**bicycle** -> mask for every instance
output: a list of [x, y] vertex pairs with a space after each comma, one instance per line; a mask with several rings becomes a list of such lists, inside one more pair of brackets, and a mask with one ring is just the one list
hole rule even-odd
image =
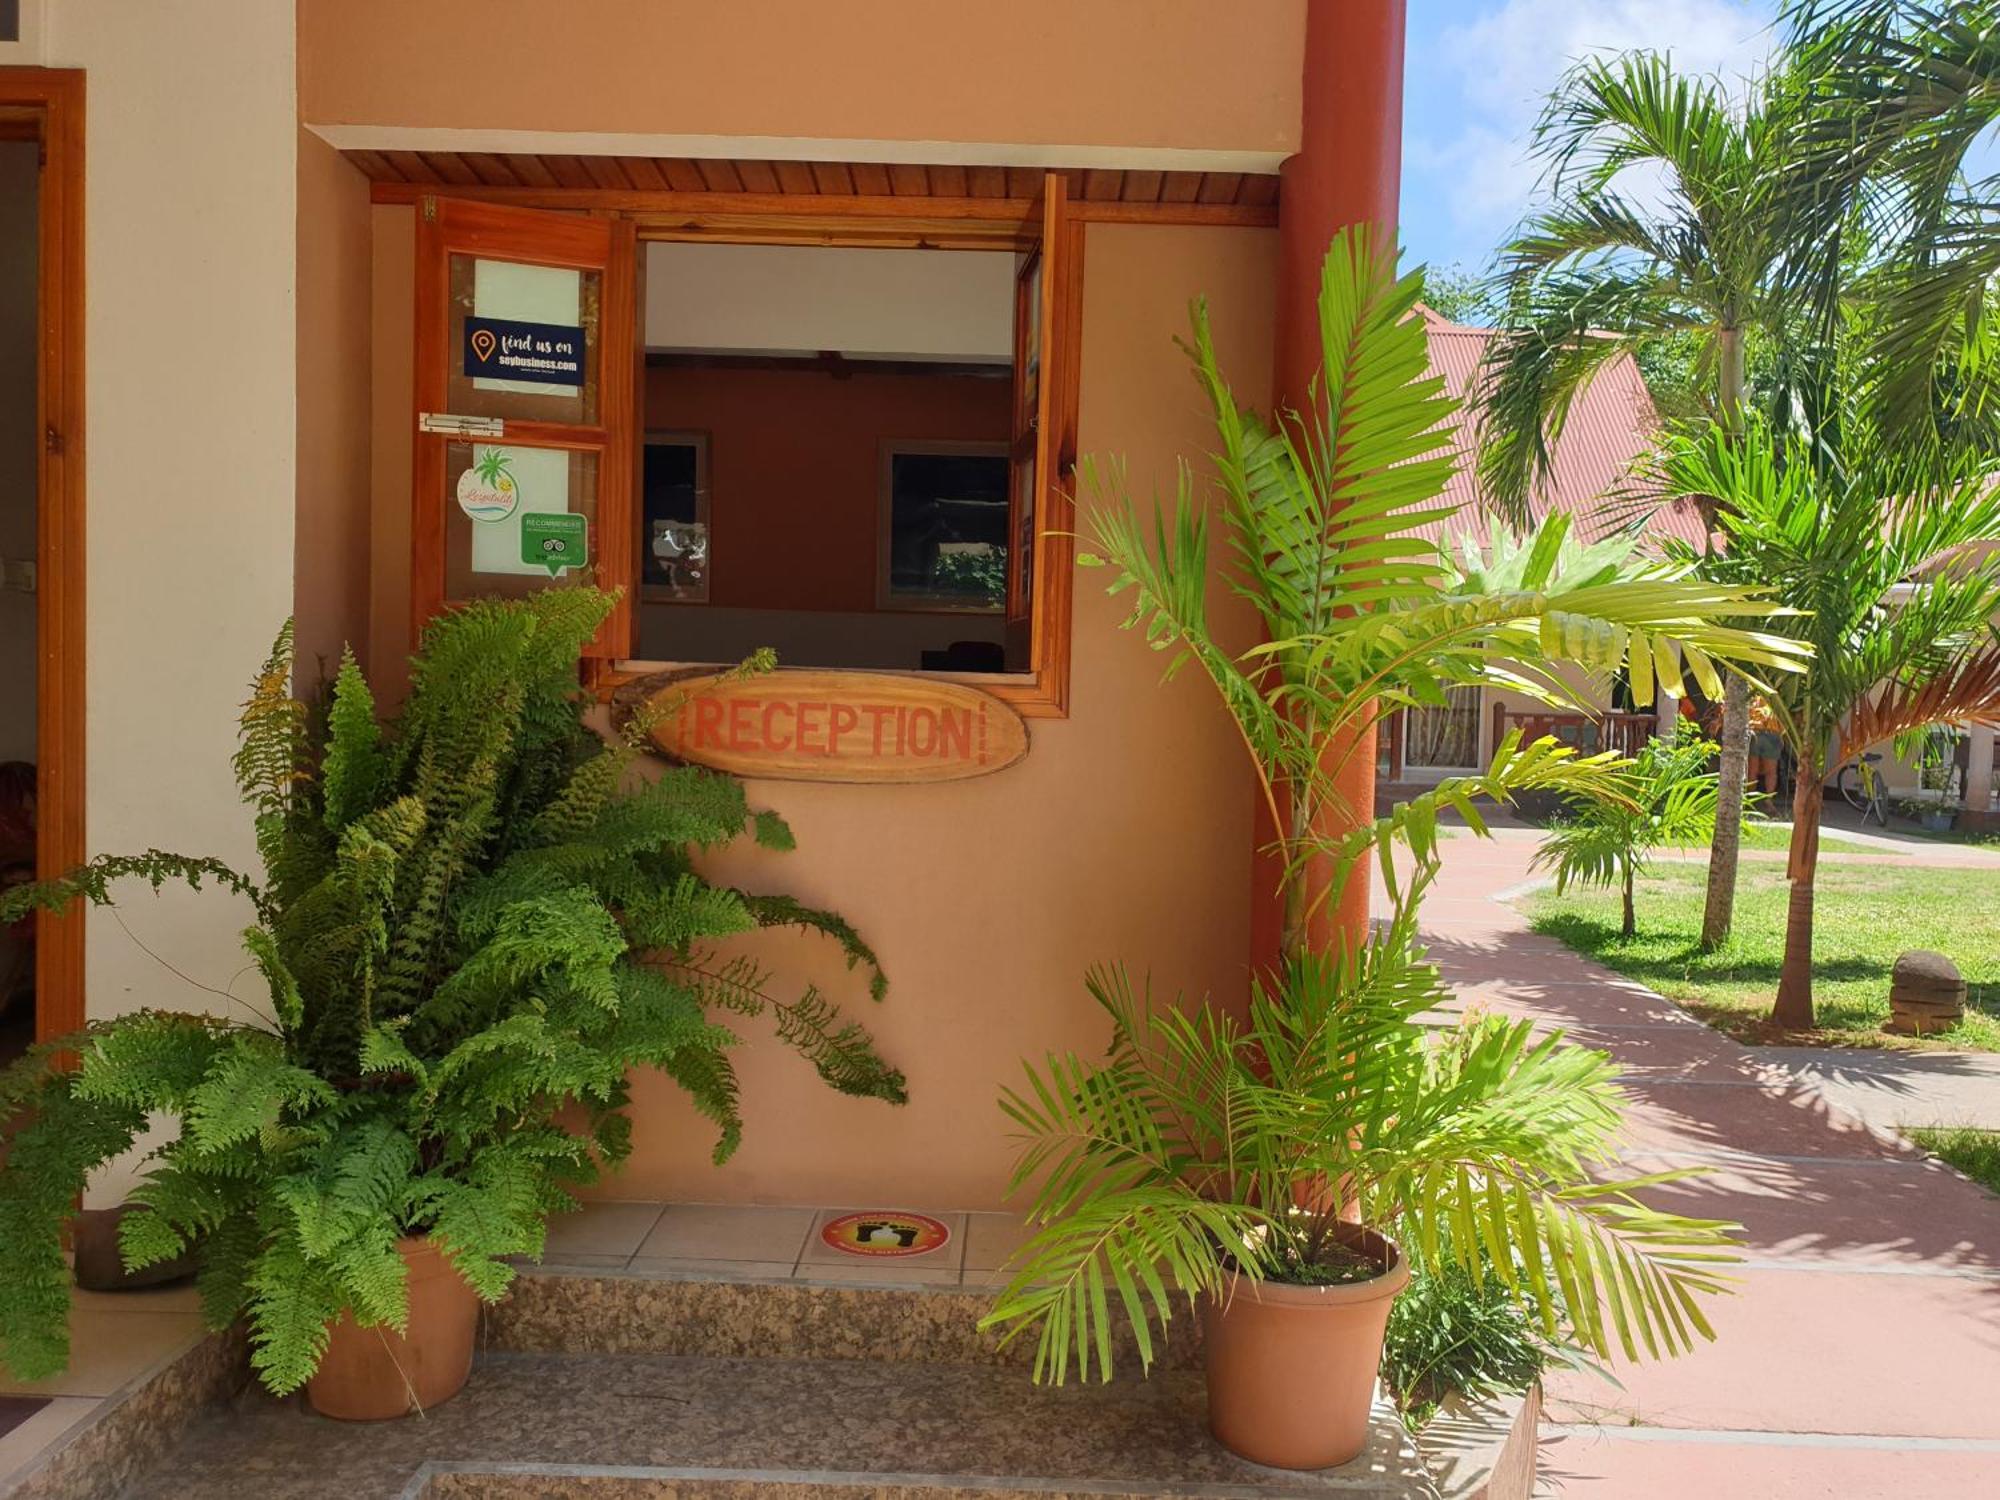
[[1836, 781], [1836, 789], [1848, 803], [1861, 812], [1864, 825], [1871, 817], [1883, 828], [1888, 828], [1886, 782], [1877, 768], [1882, 759], [1881, 753], [1869, 752], [1847, 763], [1841, 768]]

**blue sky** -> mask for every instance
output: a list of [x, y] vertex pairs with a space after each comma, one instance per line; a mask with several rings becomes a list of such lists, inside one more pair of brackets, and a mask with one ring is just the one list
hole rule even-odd
[[[1481, 271], [1533, 198], [1537, 172], [1526, 149], [1541, 102], [1569, 64], [1585, 54], [1643, 48], [1668, 51], [1683, 69], [1718, 74], [1733, 82], [1753, 72], [1782, 40], [1776, 22], [1781, 0], [1409, 0], [1401, 221], [1404, 242], [1411, 260]], [[2000, 127], [1975, 146], [1969, 172], [1977, 178], [2000, 170]]]
[[1537, 172], [1525, 152], [1540, 102], [1571, 61], [1587, 53], [1644, 47], [1669, 50], [1681, 66], [1736, 78], [1752, 70], [1775, 46], [1776, 0], [1409, 0], [1401, 228], [1410, 259], [1480, 270], [1531, 199]]

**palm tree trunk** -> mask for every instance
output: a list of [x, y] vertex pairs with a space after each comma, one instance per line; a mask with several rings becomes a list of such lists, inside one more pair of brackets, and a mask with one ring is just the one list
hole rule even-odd
[[1705, 952], [1715, 949], [1727, 939], [1731, 931], [1738, 870], [1749, 733], [1749, 684], [1740, 674], [1732, 673], [1725, 683], [1717, 805], [1700, 945]]
[[1635, 879], [1633, 866], [1628, 862], [1624, 867], [1622, 885], [1622, 937], [1630, 939], [1636, 936], [1635, 893], [1634, 889]]
[[1815, 885], [1824, 792], [1822, 770], [1808, 758], [1801, 758], [1793, 805], [1794, 819], [1787, 870], [1791, 885], [1787, 913], [1784, 953], [1772, 1018], [1779, 1026], [1794, 1030], [1808, 1030], [1814, 1025], [1812, 952]]
[[1717, 330], [1718, 390], [1718, 404], [1721, 423], [1732, 436], [1740, 436], [1742, 431], [1742, 407], [1746, 381], [1745, 328], [1726, 324]]
[[[1726, 682], [1720, 740], [1719, 791], [1700, 944], [1705, 952], [1720, 946], [1730, 935], [1738, 870], [1749, 729], [1749, 685], [1739, 674], [1731, 674]], [[1745, 329], [1726, 320], [1717, 332], [1718, 401], [1721, 424], [1733, 437], [1741, 435], [1746, 373]], [[1714, 516], [1707, 517], [1712, 532], [1715, 528]]]

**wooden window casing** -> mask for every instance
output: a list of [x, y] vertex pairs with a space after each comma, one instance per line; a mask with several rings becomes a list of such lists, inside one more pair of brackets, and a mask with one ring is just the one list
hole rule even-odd
[[599, 661], [629, 656], [637, 569], [634, 483], [639, 453], [635, 431], [638, 317], [635, 241], [628, 221], [474, 202], [436, 195], [418, 204], [415, 304], [414, 421], [424, 414], [451, 414], [449, 391], [460, 353], [450, 335], [451, 265], [454, 256], [568, 269], [600, 277], [596, 346], [597, 406], [594, 420], [504, 419], [504, 435], [482, 441], [418, 429], [414, 441], [411, 602], [414, 638], [419, 639], [428, 620], [453, 600], [449, 588], [447, 462], [451, 445], [484, 442], [491, 446], [563, 450], [595, 459], [595, 512], [589, 527], [590, 577], [624, 592], [586, 653]]
[[[546, 210], [574, 203], [578, 219], [619, 224], [641, 244], [648, 240], [902, 248], [1040, 251], [1045, 281], [1041, 335], [1044, 396], [1037, 428], [1039, 449], [1032, 590], [1019, 628], [1026, 637], [1026, 670], [1006, 673], [926, 673], [979, 687], [1030, 717], [1067, 717], [1069, 702], [1074, 549], [1073, 477], [1080, 373], [1083, 238], [1086, 219], [1129, 217], [1071, 204], [1064, 173], [1040, 173], [1041, 194], [1031, 200], [830, 197], [771, 199], [751, 195], [710, 194], [696, 207], [680, 206], [687, 194], [629, 195], [616, 199], [588, 190], [544, 189], [531, 200]], [[673, 664], [629, 660], [635, 622], [628, 602], [601, 638], [593, 681], [606, 692], [619, 681]], [[614, 574], [608, 541], [600, 557], [602, 579], [626, 578], [629, 602], [638, 576], [635, 412], [629, 405], [622, 418], [633, 459], [623, 467], [625, 574]], [[485, 206], [494, 193], [442, 189], [411, 194], [419, 209], [418, 328], [442, 323], [442, 282], [425, 303], [424, 202]], [[442, 531], [433, 536], [428, 560], [422, 539], [425, 511], [444, 503], [441, 461], [433, 484], [419, 487], [417, 563], [442, 569]], [[636, 338], [643, 301], [644, 255], [636, 254], [626, 284], [632, 287], [629, 360], [635, 373], [627, 400], [636, 403], [641, 341]], [[413, 606], [419, 626], [443, 600], [438, 587], [423, 594], [413, 574]], [[429, 388], [441, 389], [441, 371], [427, 371], [419, 358], [417, 394], [421, 411]], [[607, 282], [603, 368], [610, 379], [613, 329]], [[440, 440], [420, 433], [419, 450]], [[675, 201], [672, 208], [654, 208], [652, 199]], [[506, 442], [513, 443], [517, 427], [510, 422]], [[399, 201], [399, 194], [385, 193], [378, 201]], [[600, 486], [612, 466], [600, 464]]]

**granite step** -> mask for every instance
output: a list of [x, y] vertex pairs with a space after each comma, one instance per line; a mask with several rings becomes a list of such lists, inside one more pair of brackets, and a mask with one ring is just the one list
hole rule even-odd
[[128, 1500], [365, 1500], [551, 1500], [560, 1495], [606, 1500], [671, 1497], [937, 1500], [984, 1495], [1232, 1497], [1338, 1496], [1345, 1500], [1435, 1500], [1441, 1491], [1392, 1411], [1378, 1407], [1364, 1454], [1340, 1469], [1298, 1475], [1239, 1461], [1207, 1437], [1201, 1377], [1191, 1370], [1054, 1390], [1034, 1386], [1018, 1370], [992, 1365], [623, 1354], [534, 1354], [487, 1351], [463, 1393], [420, 1418], [380, 1424], [338, 1424], [252, 1390], [192, 1425], [176, 1448], [128, 1491]]
[[[995, 1303], [992, 1285], [867, 1283], [722, 1272], [652, 1272], [554, 1266], [524, 1266], [506, 1299], [483, 1313], [482, 1346], [495, 1351], [556, 1354], [645, 1354], [988, 1365], [1024, 1372], [1033, 1362], [1034, 1342], [1026, 1337], [1006, 1345], [977, 1325]], [[1200, 1364], [1199, 1321], [1181, 1309], [1155, 1340], [1162, 1368], [1191, 1370]], [[1136, 1372], [1139, 1363], [1128, 1330], [1114, 1333], [1114, 1364]]]

